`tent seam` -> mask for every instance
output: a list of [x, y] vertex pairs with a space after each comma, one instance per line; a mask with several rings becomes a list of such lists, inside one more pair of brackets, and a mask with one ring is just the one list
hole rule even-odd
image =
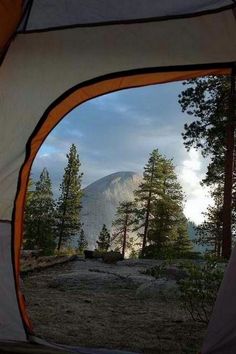
[[84, 28], [105, 26], [122, 25], [126, 25], [139, 24], [153, 22], [161, 22], [165, 21], [185, 19], [215, 14], [230, 10], [232, 10], [236, 7], [236, 3], [233, 4], [214, 9], [210, 10], [201, 11], [199, 12], [179, 15], [165, 16], [160, 16], [144, 18], [124, 20], [115, 20], [99, 22], [78, 24], [80, 23], [69, 25], [59, 26], [47, 27], [39, 29], [23, 30], [16, 31], [16, 34], [27, 34], [47, 32], [53, 31], [70, 29], [77, 28]]

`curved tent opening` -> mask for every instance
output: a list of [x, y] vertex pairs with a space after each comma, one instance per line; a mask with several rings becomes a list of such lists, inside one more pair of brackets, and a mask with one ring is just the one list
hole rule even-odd
[[21, 312], [26, 329], [29, 334], [33, 334], [33, 330], [31, 322], [27, 314], [24, 298], [20, 290], [19, 284], [20, 264], [20, 251], [22, 242], [23, 228], [23, 218], [28, 180], [32, 164], [39, 149], [48, 135], [59, 122], [70, 112], [76, 107], [83, 103], [97, 97], [110, 93], [121, 90], [176, 81], [180, 81], [193, 78], [211, 75], [230, 75], [232, 69], [229, 65], [201, 66], [198, 69], [189, 67], [187, 68], [180, 67], [173, 70], [169, 68], [161, 69], [144, 69], [131, 71], [128, 73], [118, 73], [112, 74], [83, 83], [76, 86], [67, 91], [48, 107], [31, 136], [27, 144], [27, 150], [26, 157], [19, 176], [18, 190], [15, 202], [14, 213], [14, 259], [16, 275], [17, 293]]

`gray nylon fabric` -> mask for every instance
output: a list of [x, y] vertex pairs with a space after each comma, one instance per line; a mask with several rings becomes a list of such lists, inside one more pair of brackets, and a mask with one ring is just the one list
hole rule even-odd
[[55, 349], [66, 350], [71, 353], [86, 354], [140, 354], [140, 353], [123, 350], [110, 349], [102, 348], [93, 348], [77, 346], [72, 346], [50, 342], [50, 343], [38, 337], [32, 336], [30, 336], [30, 341], [33, 343], [42, 345], [46, 347], [50, 347]]
[[24, 161], [26, 152], [26, 144], [46, 109], [67, 90], [80, 83], [108, 74], [131, 70], [167, 66], [230, 62], [236, 59], [236, 46], [231, 44], [236, 42], [236, 30], [235, 19], [230, 9], [220, 13], [178, 20], [145, 23], [128, 25], [119, 25], [70, 29], [38, 33], [22, 34], [18, 35], [11, 45], [4, 61], [0, 68], [0, 125], [5, 128], [0, 130], [0, 219], [10, 220], [15, 200], [20, 169]]
[[11, 340], [26, 341], [26, 337], [20, 314], [17, 301], [15, 289], [15, 285], [12, 266], [11, 251], [11, 223], [4, 223], [0, 222], [0, 340]]
[[[27, 26], [25, 30], [33, 30], [56, 27], [95, 23], [104, 23], [112, 21], [122, 21], [142, 19], [146, 19], [155, 17], [178, 16], [197, 13], [204, 11], [214, 10], [225, 6], [232, 5], [232, 0], [193, 0], [189, 1], [183, 0], [144, 0], [59, 0], [34, 0], [28, 20]], [[23, 21], [19, 29], [21, 31], [25, 21]]]

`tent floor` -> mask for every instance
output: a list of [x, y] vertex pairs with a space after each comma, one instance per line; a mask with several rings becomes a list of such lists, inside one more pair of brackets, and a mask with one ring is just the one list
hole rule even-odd
[[0, 353], [23, 354], [68, 354], [68, 351], [63, 351], [65, 350], [51, 348], [43, 345], [27, 343], [17, 342], [0, 342]]
[[104, 349], [98, 349], [75, 347], [67, 347], [59, 346], [55, 345], [56, 347], [44, 345], [44, 344], [25, 342], [27, 343], [19, 342], [0, 342], [0, 354], [10, 353], [13, 354], [66, 354], [70, 353], [85, 354], [139, 354], [137, 353], [133, 353], [125, 351], [114, 350]]

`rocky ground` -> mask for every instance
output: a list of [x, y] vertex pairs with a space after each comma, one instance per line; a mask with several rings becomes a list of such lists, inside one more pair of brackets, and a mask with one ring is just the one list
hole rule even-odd
[[172, 354], [195, 353], [200, 350], [201, 345], [205, 332], [205, 326], [192, 321], [189, 316], [180, 305], [178, 299], [178, 293], [174, 279], [164, 284], [150, 276], [144, 275], [143, 271], [158, 263], [158, 261], [142, 260], [128, 260], [112, 265], [105, 264], [98, 260], [87, 260], [79, 259], [70, 263], [59, 265], [32, 274], [24, 275], [23, 280], [23, 285], [29, 312], [36, 334], [48, 340], [65, 344], [93, 347], [113, 348], [133, 351], [146, 354], [168, 353]]

